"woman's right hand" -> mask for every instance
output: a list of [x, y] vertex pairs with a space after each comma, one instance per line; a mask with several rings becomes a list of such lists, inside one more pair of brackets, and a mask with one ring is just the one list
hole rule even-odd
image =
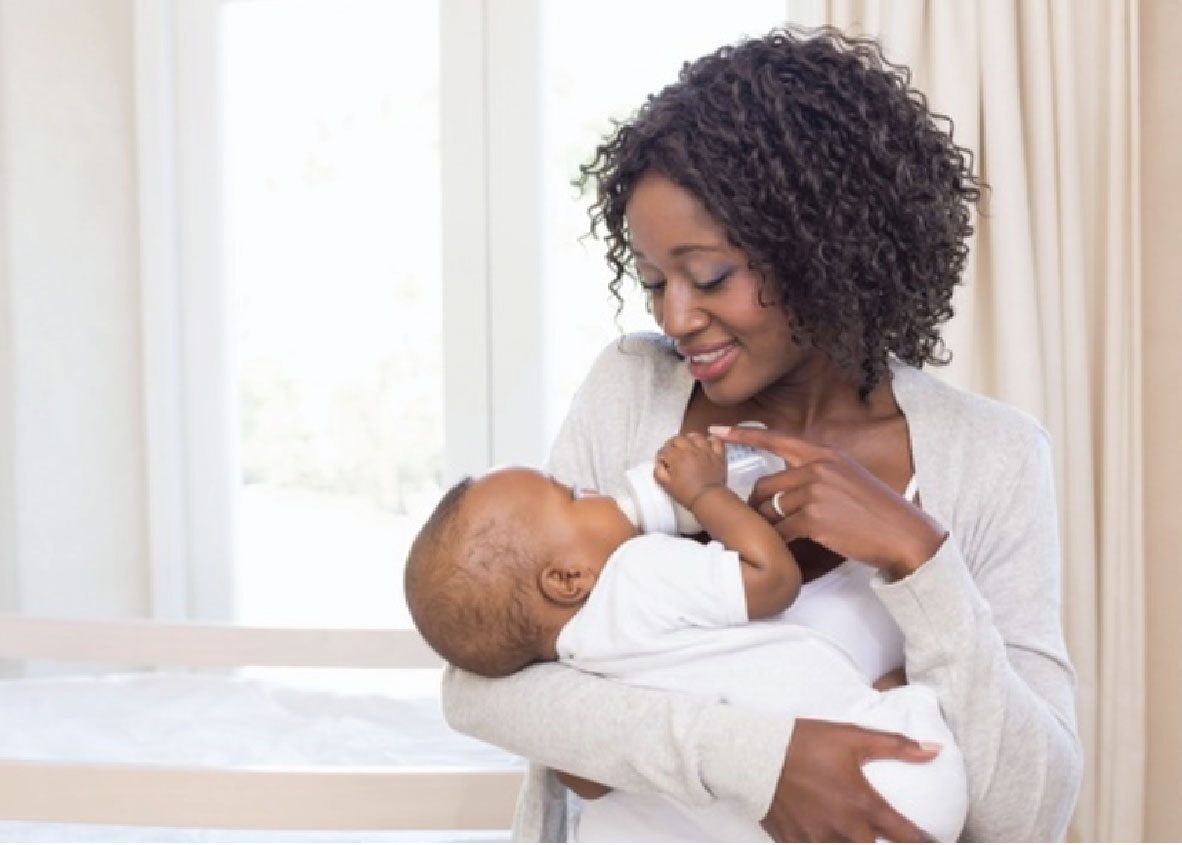
[[760, 822], [771, 837], [779, 842], [821, 842], [890, 840], [897, 842], [933, 842], [930, 836], [895, 810], [874, 790], [862, 772], [861, 764], [874, 759], [893, 759], [923, 764], [939, 754], [939, 746], [927, 746], [902, 735], [868, 729], [853, 725], [797, 718], [768, 815]]
[[818, 444], [781, 432], [747, 427], [709, 426], [710, 433], [729, 443], [736, 443], [771, 452], [784, 459], [789, 468], [760, 479], [752, 492], [751, 503], [774, 526], [787, 543], [804, 536], [843, 558], [860, 561], [881, 570], [890, 580], [904, 579], [934, 555], [948, 534], [943, 527], [930, 515], [895, 491], [843, 449]]

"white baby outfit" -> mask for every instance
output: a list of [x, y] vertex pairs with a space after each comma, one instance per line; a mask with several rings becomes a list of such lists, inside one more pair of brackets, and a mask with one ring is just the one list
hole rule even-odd
[[[930, 689], [912, 685], [882, 693], [871, 688], [872, 679], [902, 664], [902, 636], [881, 607], [878, 616], [847, 616], [850, 642], [875, 642], [875, 649], [862, 653], [874, 666], [860, 666], [842, 645], [836, 621], [820, 606], [831, 591], [844, 592], [843, 606], [858, 589], [861, 564], [850, 561], [804, 589], [800, 613], [821, 612], [828, 634], [792, 621], [786, 616], [748, 622], [739, 556], [718, 543], [652, 534], [626, 541], [609, 559], [587, 601], [558, 637], [559, 660], [580, 669], [643, 686], [687, 692], [765, 712], [791, 712], [800, 717], [850, 722], [944, 744], [944, 749], [931, 764], [873, 761], [863, 768], [869, 780], [890, 803], [939, 840], [955, 841], [965, 821], [967, 797], [963, 760]], [[596, 801], [585, 802], [571, 831], [573, 840], [593, 842], [694, 841], [767, 841], [762, 828], [724, 801], [692, 809], [663, 796], [616, 791]], [[884, 652], [875, 624], [884, 621], [894, 629]], [[866, 583], [865, 596], [878, 603]]]

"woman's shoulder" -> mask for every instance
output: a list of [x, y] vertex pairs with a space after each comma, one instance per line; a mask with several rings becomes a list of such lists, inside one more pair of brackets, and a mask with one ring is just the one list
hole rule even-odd
[[953, 527], [965, 543], [973, 544], [983, 524], [996, 524], [996, 519], [1011, 518], [1019, 505], [1012, 492], [1023, 479], [1036, 486], [1049, 482], [1052, 448], [1045, 428], [1030, 414], [1005, 402], [952, 385], [929, 372], [906, 366], [893, 367], [893, 384], [896, 399], [908, 422], [911, 435], [912, 455], [926, 508]]
[[1044, 428], [1033, 415], [1011, 404], [953, 385], [930, 372], [902, 364], [896, 364], [892, 369], [892, 384], [897, 400], [909, 420], [922, 419], [927, 429], [979, 443], [1002, 441], [1028, 443], [1048, 437]]
[[650, 396], [654, 390], [663, 394], [666, 388], [674, 387], [679, 381], [679, 376], [685, 377], [685, 371], [671, 341], [663, 335], [653, 332], [637, 332], [623, 335], [607, 344], [598, 356], [587, 377], [583, 390], [604, 391], [616, 396], [639, 390]]

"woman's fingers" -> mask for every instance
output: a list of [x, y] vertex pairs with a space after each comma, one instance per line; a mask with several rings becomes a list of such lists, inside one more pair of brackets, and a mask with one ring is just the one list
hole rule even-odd
[[867, 740], [864, 746], [864, 755], [862, 762], [878, 759], [894, 759], [906, 762], [928, 762], [938, 755], [942, 747], [939, 743], [921, 742], [901, 734], [861, 728], [867, 735]]
[[757, 481], [752, 491], [751, 500], [757, 507], [777, 492], [809, 487], [841, 491], [850, 496], [856, 497], [863, 470], [859, 467], [844, 466], [836, 455], [823, 457], [765, 476]]
[[[823, 522], [822, 494], [810, 484], [806, 483], [801, 485], [784, 487], [773, 492], [755, 506], [762, 516], [770, 522], [786, 543], [806, 536], [822, 544], [828, 539]], [[753, 494], [753, 501], [757, 501]]]
[[901, 842], [923, 842], [931, 839], [925, 832], [889, 805], [866, 779], [861, 767], [868, 760], [888, 758], [920, 763], [932, 759], [938, 751], [937, 746], [926, 747], [903, 736], [849, 725], [802, 718], [797, 720], [781, 774], [763, 827], [778, 841], [872, 841], [877, 838]]
[[765, 498], [756, 505], [756, 509], [767, 519], [772, 522], [785, 519], [800, 511], [810, 501], [810, 494], [807, 488], [798, 486], [779, 489]]
[[780, 456], [791, 466], [800, 465], [825, 456], [830, 451], [828, 447], [820, 446], [797, 437], [767, 429], [753, 428], [738, 426], [716, 426], [708, 426], [708, 432], [726, 442], [737, 443], [772, 452]]
[[[915, 825], [884, 802], [883, 808], [877, 813], [874, 821], [871, 826], [874, 841], [911, 842], [933, 842], [938, 841], [925, 831]], [[869, 837], [866, 841], [872, 841]]]
[[[922, 743], [901, 734], [874, 731], [869, 734], [863, 762], [876, 759], [894, 759], [906, 762], [922, 763], [930, 761], [939, 753], [941, 746], [937, 743]], [[885, 839], [896, 842], [925, 842], [936, 841], [927, 833], [901, 814], [879, 797], [871, 824], [876, 838]]]

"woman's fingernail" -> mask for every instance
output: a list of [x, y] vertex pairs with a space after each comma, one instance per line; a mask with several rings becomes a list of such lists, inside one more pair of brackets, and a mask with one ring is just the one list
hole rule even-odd
[[713, 435], [720, 436], [724, 436], [730, 433], [731, 429], [731, 426], [719, 425], [712, 425], [708, 427], [708, 432]]
[[919, 741], [918, 744], [922, 750], [932, 752], [937, 752], [941, 751], [943, 747], [941, 743], [928, 741]]

